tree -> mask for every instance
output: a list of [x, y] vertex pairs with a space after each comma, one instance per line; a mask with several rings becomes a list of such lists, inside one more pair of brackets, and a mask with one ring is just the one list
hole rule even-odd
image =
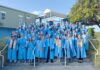
[[87, 21], [85, 22], [90, 21], [98, 23], [100, 22], [100, 0], [77, 0], [77, 3], [76, 1], [75, 6], [74, 4], [71, 10], [71, 11], [68, 16], [70, 17], [70, 21], [73, 22], [78, 21], [76, 20]]

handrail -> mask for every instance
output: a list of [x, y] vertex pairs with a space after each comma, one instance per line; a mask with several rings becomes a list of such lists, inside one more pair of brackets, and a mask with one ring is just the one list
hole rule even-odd
[[35, 48], [33, 49], [34, 61], [34, 68], [35, 66]]
[[[89, 40], [92, 46], [96, 52], [95, 57], [95, 61], [96, 59], [97, 54], [98, 56], [98, 51], [92, 42]], [[91, 39], [94, 40], [98, 40], [96, 39]], [[99, 45], [100, 47], [100, 42]], [[98, 41], [100, 41], [99, 39]], [[96, 61], [95, 62], [96, 64]]]
[[67, 64], [66, 57], [66, 48], [64, 48], [65, 56], [65, 68], [66, 66], [66, 62]]
[[96, 55], [98, 55], [98, 51], [92, 42], [89, 40], [89, 41], [96, 52]]
[[7, 48], [7, 44], [0, 52], [0, 56], [2, 57], [2, 69], [4, 66], [4, 55], [2, 55], [2, 52]]
[[1, 51], [2, 52], [7, 48], [7, 44]]

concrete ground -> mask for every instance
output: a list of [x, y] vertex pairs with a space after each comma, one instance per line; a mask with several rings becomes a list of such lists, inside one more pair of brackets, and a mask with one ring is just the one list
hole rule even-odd
[[1, 70], [100, 70], [100, 68], [95, 68], [91, 62], [85, 63], [87, 62], [81, 63], [79, 63], [75, 62], [67, 64], [66, 68], [64, 65], [65, 64], [59, 63], [55, 63], [57, 62], [53, 63], [44, 63], [36, 64], [36, 65], [35, 69], [32, 63], [31, 65], [27, 63], [22, 63], [10, 64], [10, 63], [6, 65], [3, 69], [0, 69]]

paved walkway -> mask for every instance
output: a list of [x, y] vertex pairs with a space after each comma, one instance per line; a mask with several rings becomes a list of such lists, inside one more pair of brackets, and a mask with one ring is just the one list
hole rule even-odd
[[81, 63], [73, 62], [75, 63], [71, 63], [67, 64], [66, 68], [63, 64], [59, 63], [52, 63], [54, 64], [50, 63], [45, 63], [37, 64], [35, 68], [34, 67], [32, 63], [31, 65], [27, 63], [23, 63], [11, 64], [7, 64], [7, 66], [6, 66], [2, 69], [0, 69], [1, 70], [100, 70], [98, 67], [98, 69], [92, 66], [94, 65], [91, 63]]

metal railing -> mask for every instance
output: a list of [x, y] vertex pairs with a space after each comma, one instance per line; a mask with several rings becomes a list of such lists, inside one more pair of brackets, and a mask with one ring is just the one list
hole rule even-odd
[[[88, 41], [90, 42], [90, 43], [95, 51], [96, 51], [95, 58], [96, 59], [97, 54], [98, 56], [98, 51], [94, 45], [91, 40], [94, 40], [99, 41], [99, 47], [100, 45], [100, 39], [92, 39]], [[4, 66], [4, 55], [2, 55], [2, 52], [5, 51], [6, 47], [7, 49], [7, 44], [0, 52], [0, 56], [2, 57], [2, 69]], [[66, 49], [64, 49], [65, 54], [64, 59], [64, 64], [66, 68], [66, 66], [67, 61], [66, 58], [67, 58], [66, 55]], [[33, 51], [34, 59], [34, 68], [36, 66], [35, 57], [35, 47]]]
[[[2, 51], [3, 53], [7, 47], [7, 45], [0, 51], [0, 55], [2, 58], [2, 69], [4, 66], [4, 58], [5, 60], [4, 55], [2, 55]], [[35, 61], [35, 47], [33, 51], [34, 59], [34, 68], [36, 64]]]
[[65, 60], [64, 64], [65, 62], [65, 68], [66, 66], [66, 62], [67, 64], [66, 57], [67, 59], [66, 54], [66, 49], [64, 49], [65, 55], [64, 60], [65, 58], [64, 62]]
[[7, 44], [1, 51], [0, 49], [0, 55], [2, 58], [2, 69], [4, 66], [4, 55], [2, 55], [2, 52], [7, 48]]
[[[99, 43], [99, 49], [100, 47], [100, 39], [93, 39], [89, 40], [90, 43], [96, 52], [95, 56], [95, 60], [96, 60], [96, 56], [99, 54], [98, 50], [94, 45], [92, 42], [93, 41], [98, 41]], [[96, 61], [95, 62], [96, 64]]]
[[34, 59], [34, 68], [36, 64], [35, 61], [35, 49], [36, 49], [35, 47], [33, 51]]

